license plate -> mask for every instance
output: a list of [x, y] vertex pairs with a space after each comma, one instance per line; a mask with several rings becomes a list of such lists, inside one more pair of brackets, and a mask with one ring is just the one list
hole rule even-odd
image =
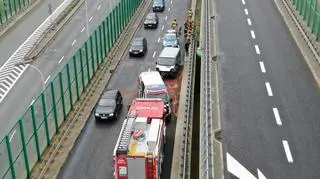
[[152, 26], [150, 23], [148, 26]]
[[101, 119], [107, 119], [109, 117], [105, 116], [101, 116]]
[[134, 54], [138, 54], [138, 52], [133, 52]]

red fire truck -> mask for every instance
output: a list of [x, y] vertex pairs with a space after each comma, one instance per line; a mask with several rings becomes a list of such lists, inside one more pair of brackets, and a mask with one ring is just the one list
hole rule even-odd
[[114, 159], [114, 175], [116, 179], [159, 179], [160, 177], [163, 159], [163, 149], [166, 137], [165, 131], [166, 129], [164, 119], [163, 121], [164, 107], [163, 102], [158, 102], [162, 99], [134, 99], [129, 109], [128, 114], [124, 122], [113, 153]]

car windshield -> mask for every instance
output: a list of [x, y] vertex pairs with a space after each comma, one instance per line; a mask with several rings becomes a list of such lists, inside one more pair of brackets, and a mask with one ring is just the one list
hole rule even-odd
[[161, 5], [162, 3], [162, 1], [155, 1], [154, 4], [157, 5]]
[[165, 34], [164, 39], [167, 40], [176, 40], [177, 39], [175, 34]]
[[160, 65], [169, 66], [173, 66], [175, 63], [175, 58], [167, 57], [160, 57], [158, 60], [158, 64]]
[[98, 104], [98, 106], [103, 107], [112, 107], [116, 105], [116, 101], [113, 99], [101, 99]]
[[169, 102], [169, 98], [168, 94], [164, 93], [160, 94], [148, 94], [146, 95], [148, 99], [149, 98], [159, 98], [163, 99], [164, 103], [168, 103]]
[[141, 40], [134, 40], [132, 43], [132, 47], [137, 48], [142, 48], [143, 44]]
[[154, 20], [154, 18], [155, 20], [154, 15], [147, 15], [146, 18], [146, 20]]

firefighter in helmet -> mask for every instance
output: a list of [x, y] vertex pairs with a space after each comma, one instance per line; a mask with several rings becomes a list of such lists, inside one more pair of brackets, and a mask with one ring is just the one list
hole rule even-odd
[[184, 22], [184, 33], [186, 34], [189, 28], [190, 24], [189, 20], [187, 18]]
[[172, 21], [172, 28], [176, 30], [178, 26], [177, 20], [176, 19]]
[[191, 19], [193, 15], [193, 13], [192, 9], [189, 9], [188, 12], [188, 18]]

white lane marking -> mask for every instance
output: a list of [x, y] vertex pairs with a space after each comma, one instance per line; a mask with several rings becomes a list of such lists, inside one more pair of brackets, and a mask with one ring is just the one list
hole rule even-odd
[[156, 53], [156, 51], [154, 51], [153, 55], [153, 59], [155, 57]]
[[251, 20], [250, 18], [247, 18], [248, 25], [251, 26], [252, 25]]
[[245, 5], [246, 4], [245, 0], [242, 0], [242, 4]]
[[58, 63], [59, 65], [61, 63], [64, 58], [64, 56], [62, 56]]
[[265, 175], [264, 177], [264, 174], [258, 169], [257, 168], [258, 178], [259, 179], [267, 179]]
[[289, 145], [287, 141], [288, 140], [284, 140], [282, 141], [286, 156], [289, 163], [293, 163], [293, 160]]
[[83, 27], [81, 31], [81, 34], [85, 29], [85, 27]]
[[252, 29], [250, 32], [251, 34], [251, 36], [254, 40], [256, 38], [255, 33]]
[[260, 54], [260, 50], [258, 45], [253, 46], [255, 47], [255, 50], [258, 55]]
[[165, 22], [167, 19], [167, 15], [165, 18]]
[[89, 23], [93, 18], [93, 16], [91, 16], [89, 20]]
[[169, 12], [171, 8], [169, 8], [168, 10]]
[[76, 42], [78, 40], [75, 39], [72, 43], [71, 45], [73, 46]]
[[279, 112], [277, 108], [273, 108], [273, 112], [276, 120], [277, 125], [282, 126], [282, 122], [280, 117]]
[[266, 73], [266, 70], [263, 62], [261, 61], [259, 62], [262, 73]]
[[269, 82], [266, 82], [265, 84], [267, 91], [267, 92], [269, 96], [273, 96], [272, 90]]
[[44, 83], [46, 84], [49, 80], [51, 76], [50, 74], [45, 81]]
[[35, 101], [35, 99], [33, 99], [30, 104], [30, 107]]
[[101, 6], [100, 4], [97, 8], [98, 11], [101, 7]]
[[164, 25], [163, 25], [161, 30], [163, 31], [164, 29]]
[[174, 1], [171, 1], [171, 5], [173, 2]]
[[227, 170], [234, 175], [239, 178], [244, 179], [255, 179], [257, 178], [253, 175], [242, 165], [234, 158], [228, 153], [226, 154], [227, 162]]
[[10, 137], [9, 142], [10, 140], [10, 143], [13, 138], [16, 132], [16, 131], [15, 129]]
[[159, 37], [157, 42], [159, 43], [160, 41], [160, 37]]
[[248, 15], [248, 11], [245, 7], [244, 11], [246, 15]]

